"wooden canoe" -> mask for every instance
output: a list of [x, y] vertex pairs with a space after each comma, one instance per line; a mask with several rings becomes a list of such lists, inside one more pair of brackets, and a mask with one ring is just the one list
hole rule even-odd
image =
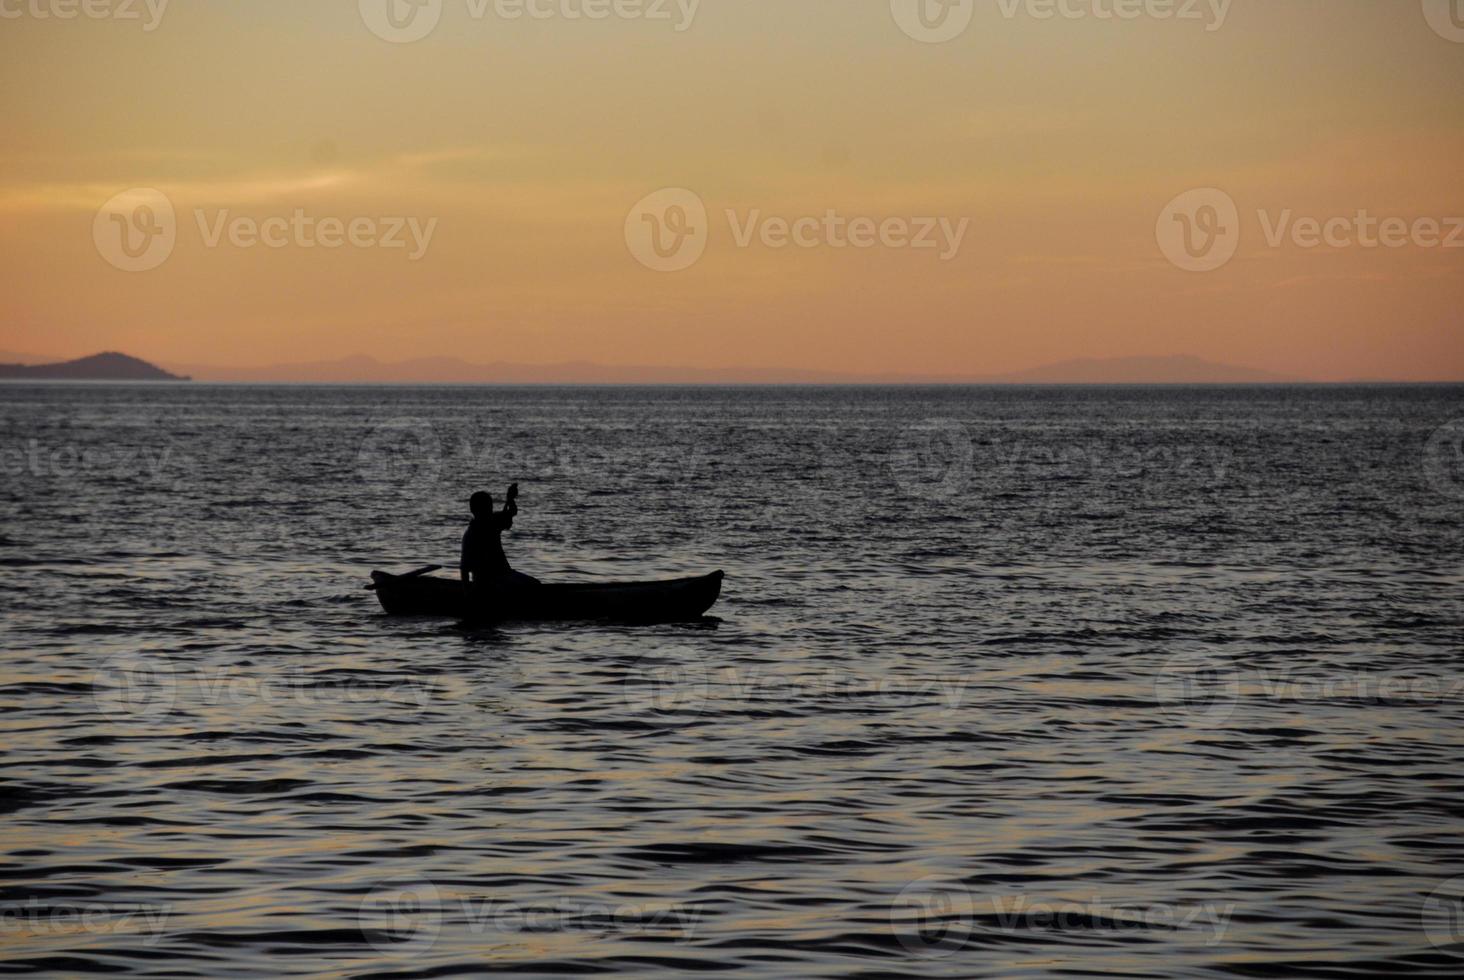
[[699, 577], [653, 582], [586, 584], [546, 584], [520, 592], [511, 592], [491, 611], [475, 609], [468, 589], [458, 580], [427, 576], [407, 577], [376, 571], [371, 576], [382, 607], [389, 615], [406, 616], [529, 621], [561, 621], [594, 620], [639, 623], [687, 622], [700, 618], [717, 602], [725, 574], [720, 571]]

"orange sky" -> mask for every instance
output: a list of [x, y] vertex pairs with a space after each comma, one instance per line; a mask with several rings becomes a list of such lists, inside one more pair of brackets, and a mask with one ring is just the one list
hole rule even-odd
[[[1105, 18], [1116, 0], [1063, 0], [1070, 16], [1039, 17], [1055, 0], [973, 0], [969, 25], [943, 44], [919, 40], [920, 25], [882, 0], [625, 0], [621, 17], [610, 0], [423, 0], [437, 24], [420, 40], [394, 44], [372, 32], [396, 29], [372, 5], [398, 4], [396, 24], [420, 28], [405, 0], [252, 0], [248, 3], [129, 2], [142, 19], [51, 16], [66, 0], [0, 0], [0, 95], [6, 122], [0, 140], [0, 350], [69, 356], [116, 348], [164, 363], [255, 364], [369, 354], [385, 360], [445, 354], [476, 360], [800, 367], [855, 372], [990, 374], [1067, 358], [1185, 353], [1310, 378], [1464, 379], [1464, 230], [1452, 249], [1430, 244], [1427, 224], [1464, 216], [1464, 38], [1434, 0], [1198, 0], [1193, 18]], [[1210, 272], [1184, 271], [1168, 259], [1155, 228], [1180, 228], [1165, 206], [1195, 188], [1221, 188], [1238, 211], [1236, 255]], [[687, 215], [702, 253], [668, 252], [679, 271], [655, 271], [638, 202], [662, 188], [686, 188], [707, 212]], [[958, 247], [912, 248], [896, 233], [865, 248], [835, 247], [823, 222], [831, 211], [841, 223], [859, 218], [965, 228]], [[126, 272], [121, 232], [155, 244], [136, 189], [156, 189], [173, 209], [172, 250], [152, 268]], [[1266, 235], [1285, 215], [1350, 222], [1314, 249]], [[1357, 212], [1410, 223], [1400, 248], [1359, 244]], [[286, 224], [296, 213], [358, 232], [334, 249]], [[801, 219], [805, 244], [780, 247], [777, 224], [737, 239], [752, 218]], [[253, 243], [243, 219], [272, 226], [279, 247]], [[369, 246], [396, 225], [406, 248]], [[573, 18], [598, 4], [612, 16]], [[505, 16], [530, 4], [544, 16]]]

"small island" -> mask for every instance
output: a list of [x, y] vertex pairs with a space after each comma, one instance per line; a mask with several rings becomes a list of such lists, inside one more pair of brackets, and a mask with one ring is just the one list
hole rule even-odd
[[172, 374], [150, 363], [131, 356], [115, 352], [106, 352], [61, 363], [37, 365], [0, 364], [0, 380], [77, 380], [100, 381], [161, 381], [178, 382], [192, 380], [187, 377]]

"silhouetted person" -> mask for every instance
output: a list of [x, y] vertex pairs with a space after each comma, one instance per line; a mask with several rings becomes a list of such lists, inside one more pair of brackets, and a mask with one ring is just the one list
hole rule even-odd
[[495, 512], [492, 494], [480, 491], [470, 497], [470, 509], [474, 517], [463, 537], [460, 570], [462, 581], [473, 589], [480, 601], [494, 601], [515, 590], [532, 588], [539, 585], [538, 581], [511, 568], [503, 549], [501, 539], [502, 532], [511, 529], [518, 510], [517, 504], [518, 484], [513, 484], [508, 490], [504, 510]]

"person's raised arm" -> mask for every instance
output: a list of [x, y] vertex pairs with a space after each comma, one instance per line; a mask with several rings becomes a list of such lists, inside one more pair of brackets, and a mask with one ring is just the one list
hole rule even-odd
[[517, 501], [518, 491], [518, 483], [510, 485], [507, 493], [505, 507], [502, 513], [502, 528], [507, 529], [512, 527], [513, 519], [518, 513]]

